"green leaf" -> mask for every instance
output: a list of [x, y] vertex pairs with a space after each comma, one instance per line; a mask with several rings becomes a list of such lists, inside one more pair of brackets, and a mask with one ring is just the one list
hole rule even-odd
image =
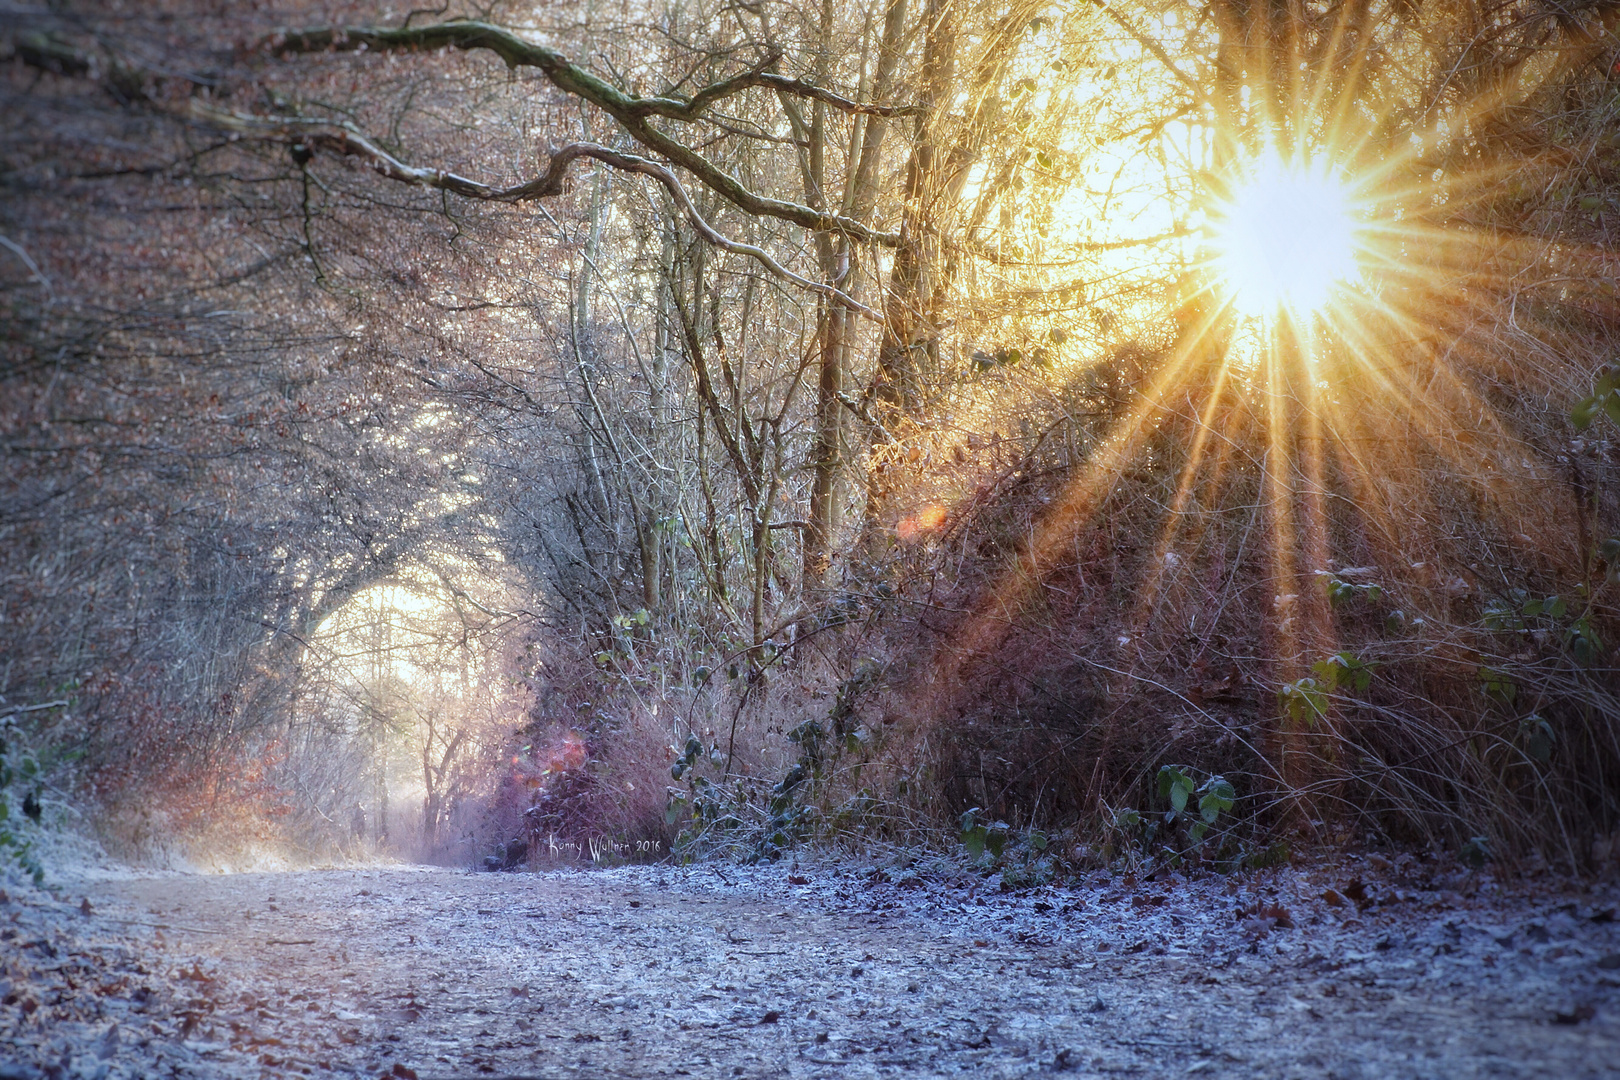
[[1604, 201], [1602, 197], [1595, 195], [1589, 195], [1579, 198], [1579, 204], [1580, 209], [1587, 212], [1596, 212], [1601, 210], [1604, 206]]
[[1544, 765], [1549, 762], [1556, 741], [1556, 737], [1551, 725], [1537, 714], [1533, 714], [1520, 722], [1521, 735], [1525, 736], [1526, 752], [1534, 760]]
[[1599, 397], [1594, 395], [1578, 400], [1571, 410], [1570, 417], [1573, 426], [1577, 432], [1585, 431], [1592, 423], [1602, 408]]
[[1037, 152], [1035, 156], [1036, 163], [1043, 169], [1051, 169], [1053, 164], [1053, 159], [1046, 152]]
[[1203, 794], [1199, 802], [1199, 812], [1203, 821], [1210, 825], [1214, 825], [1222, 813], [1230, 810], [1235, 802], [1236, 792], [1232, 785], [1222, 777], [1213, 777], [1204, 785]]
[[1459, 852], [1459, 860], [1465, 864], [1475, 869], [1483, 867], [1485, 863], [1491, 859], [1492, 853], [1487, 838], [1477, 836], [1470, 839]]
[[1004, 823], [998, 822], [986, 831], [984, 842], [985, 847], [989, 849], [992, 855], [997, 858], [1001, 856], [1008, 839], [1008, 829]]
[[1305, 678], [1284, 685], [1279, 691], [1279, 699], [1288, 717], [1296, 722], [1314, 725], [1327, 713], [1327, 690], [1321, 682], [1312, 678]]
[[1481, 666], [1478, 671], [1483, 691], [1487, 696], [1511, 706], [1516, 699], [1517, 691], [1516, 685], [1509, 676], [1498, 670]]
[[1569, 646], [1576, 662], [1583, 666], [1589, 666], [1601, 657], [1602, 647], [1601, 641], [1592, 628], [1589, 619], [1583, 616], [1572, 624], [1569, 636]]
[[1620, 425], [1620, 393], [1613, 391], [1603, 396], [1602, 402], [1604, 411], [1612, 422]]
[[691, 680], [694, 687], [699, 687], [705, 684], [709, 679], [712, 673], [711, 669], [706, 666], [700, 666], [692, 672]]
[[1029, 833], [1027, 841], [1030, 847], [1037, 851], [1045, 851], [1049, 843], [1048, 839], [1044, 833], [1035, 829]]

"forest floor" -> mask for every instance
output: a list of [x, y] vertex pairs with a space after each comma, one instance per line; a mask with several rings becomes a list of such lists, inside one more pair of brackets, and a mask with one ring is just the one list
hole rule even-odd
[[710, 864], [487, 874], [399, 865], [220, 875], [119, 873], [58, 880], [52, 893], [13, 885], [0, 907], [0, 1078], [39, 1077], [781, 1077], [968, 1076], [1467, 1077], [1614, 1077], [1620, 1039], [1620, 887], [1446, 872], [1413, 860], [1348, 859], [1232, 877], [1135, 879], [1097, 874], [1083, 883], [1004, 895], [945, 859], [827, 859], [749, 868]]

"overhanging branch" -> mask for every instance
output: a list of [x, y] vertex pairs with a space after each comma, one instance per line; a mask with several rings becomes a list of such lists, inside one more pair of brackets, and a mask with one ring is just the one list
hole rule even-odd
[[917, 106], [864, 106], [804, 83], [756, 70], [704, 89], [691, 99], [631, 96], [592, 73], [573, 64], [557, 51], [525, 40], [506, 29], [475, 21], [453, 21], [414, 28], [349, 27], [279, 32], [265, 42], [265, 48], [277, 55], [331, 51], [385, 50], [402, 51], [449, 48], [492, 51], [511, 67], [537, 67], [557, 89], [591, 102], [615, 118], [639, 144], [692, 173], [700, 182], [746, 212], [785, 221], [813, 231], [842, 233], [857, 241], [897, 248], [901, 242], [900, 233], [875, 230], [855, 219], [760, 195], [691, 148], [651, 125], [652, 117], [694, 120], [713, 102], [752, 86], [766, 86], [791, 94], [811, 97], [847, 111], [902, 110], [888, 115], [911, 115]]
[[364, 160], [381, 175], [399, 182], [442, 190], [468, 198], [495, 202], [522, 202], [561, 195], [568, 166], [580, 158], [594, 159], [622, 171], [650, 176], [664, 186], [694, 229], [709, 243], [724, 250], [752, 258], [781, 279], [824, 296], [831, 301], [881, 323], [881, 314], [828, 283], [812, 281], [787, 269], [762, 248], [729, 239], [711, 226], [700, 214], [677, 176], [665, 165], [593, 143], [573, 143], [552, 153], [546, 173], [519, 186], [498, 187], [443, 170], [411, 166], [399, 160], [354, 128], [318, 120], [266, 117], [218, 110], [195, 98], [191, 106], [192, 115], [214, 126], [255, 137], [303, 144], [309, 151], [321, 150]]

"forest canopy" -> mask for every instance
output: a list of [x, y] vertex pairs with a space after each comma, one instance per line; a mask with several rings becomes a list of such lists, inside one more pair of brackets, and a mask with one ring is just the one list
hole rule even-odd
[[1584, 867], [1619, 824], [1616, 264], [1620, 3], [836, 0], [812, 4], [581, 2], [402, 9], [385, 5], [82, 3], [6, 8], [0, 298], [0, 652], [12, 800], [34, 791], [95, 807], [104, 838], [136, 851], [172, 834], [231, 847], [259, 838], [311, 852], [384, 845], [454, 859], [521, 834], [594, 834], [767, 859], [811, 838], [959, 836], [976, 858], [1261, 860], [1277, 843], [1413, 842]]

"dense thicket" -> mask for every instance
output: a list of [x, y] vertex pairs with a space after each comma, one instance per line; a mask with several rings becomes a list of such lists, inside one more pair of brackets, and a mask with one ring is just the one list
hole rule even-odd
[[[0, 694], [31, 711], [21, 738], [108, 813], [110, 835], [228, 824], [327, 846], [378, 838], [408, 792], [419, 842], [441, 852], [453, 833], [557, 829], [718, 842], [765, 855], [816, 829], [917, 835], [976, 806], [976, 820], [1090, 833], [1115, 849], [1189, 848], [1185, 824], [1146, 831], [1179, 777], [1232, 783], [1240, 828], [1196, 850], [1231, 859], [1279, 829], [1337, 841], [1385, 836], [1587, 861], [1620, 813], [1612, 564], [1619, 565], [1613, 390], [1616, 5], [886, 2], [862, 5], [544, 4], [410, 14], [336, 5], [68, 6], [10, 16], [0, 214], [4, 311]], [[1328, 308], [1271, 323], [1242, 317], [1208, 252], [1224, 196], [1264, 156], [1326, 161], [1357, 190], [1362, 271]]]

